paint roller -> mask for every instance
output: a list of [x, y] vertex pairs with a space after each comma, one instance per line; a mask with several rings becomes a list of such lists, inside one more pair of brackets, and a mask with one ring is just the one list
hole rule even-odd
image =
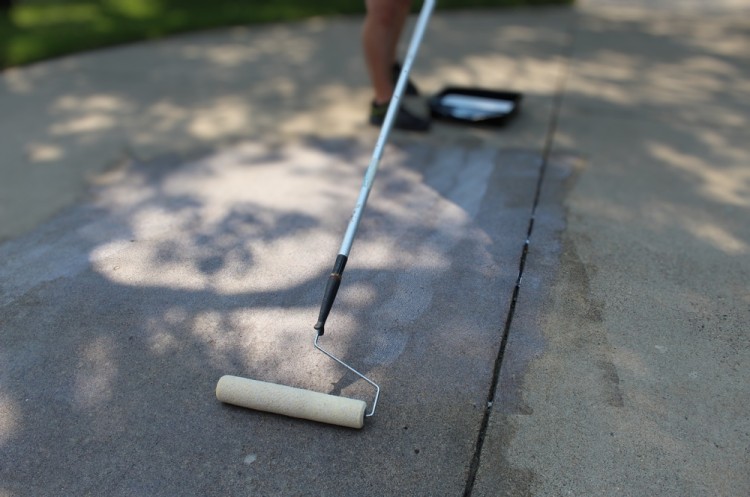
[[315, 348], [371, 385], [375, 391], [370, 411], [366, 413], [366, 401], [342, 397], [229, 375], [223, 376], [217, 383], [216, 396], [219, 401], [251, 409], [353, 428], [363, 428], [365, 418], [374, 415], [380, 392], [379, 386], [369, 378], [323, 348], [319, 342], [324, 333], [324, 326], [334, 302], [357, 230], [369, 196], [382, 155], [397, 114], [411, 68], [435, 4], [435, 0], [425, 0], [416, 23], [394, 92], [360, 190], [356, 205], [349, 223], [332, 271], [327, 281], [317, 323], [313, 326], [316, 332], [313, 344]]

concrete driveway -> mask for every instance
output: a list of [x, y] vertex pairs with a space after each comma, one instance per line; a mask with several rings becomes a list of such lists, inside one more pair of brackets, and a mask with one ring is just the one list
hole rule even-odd
[[371, 390], [311, 348], [317, 309], [377, 133], [363, 122], [369, 95], [357, 43], [359, 19], [317, 19], [297, 24], [222, 30], [96, 52], [8, 71], [1, 75], [0, 169], [0, 496], [349, 495], [497, 496], [510, 495], [742, 496], [750, 493], [749, 353], [750, 271], [749, 84], [747, 2], [660, 4], [660, 9], [618, 8], [618, 2], [586, 2], [574, 8], [436, 13], [413, 73], [427, 95], [453, 83], [524, 91], [523, 112], [507, 129], [482, 129], [438, 123], [428, 136], [393, 134], [323, 342], [379, 383], [383, 391], [377, 414], [358, 432], [218, 404], [212, 392], [220, 375], [231, 373], [370, 401]]

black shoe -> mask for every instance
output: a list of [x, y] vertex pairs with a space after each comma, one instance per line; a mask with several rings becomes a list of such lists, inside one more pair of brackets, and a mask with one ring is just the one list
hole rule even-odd
[[[407, 81], [406, 87], [404, 91], [406, 96], [419, 96], [419, 90], [410, 78]], [[393, 80], [393, 84], [396, 84], [400, 75], [402, 68], [401, 64], [397, 61], [392, 68]]]
[[[399, 107], [398, 112], [394, 121], [393, 127], [397, 129], [409, 131], [425, 132], [429, 130], [430, 126], [430, 121], [414, 114], [403, 107]], [[373, 102], [371, 106], [371, 110], [369, 122], [373, 125], [380, 126], [383, 124], [388, 109], [389, 103], [379, 104]]]

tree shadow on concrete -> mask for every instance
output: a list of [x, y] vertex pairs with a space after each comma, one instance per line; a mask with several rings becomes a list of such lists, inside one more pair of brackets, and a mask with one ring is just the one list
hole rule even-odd
[[[463, 193], [460, 167], [439, 158], [458, 149], [432, 150], [425, 145], [393, 150], [381, 172], [382, 188], [374, 195], [326, 335], [331, 348], [381, 382], [385, 392], [378, 416], [360, 433], [223, 406], [212, 397], [216, 380], [223, 374], [236, 374], [369, 400], [372, 392], [312, 349], [313, 325], [323, 286], [361, 180], [360, 173], [369, 156], [356, 141], [311, 139], [305, 144], [279, 147], [248, 144], [184, 164], [169, 160], [131, 165], [120, 178], [95, 190], [89, 203], [71, 209], [33, 233], [3, 245], [4, 258], [17, 260], [3, 275], [15, 284], [4, 287], [3, 328], [3, 490], [12, 495], [101, 492], [113, 495], [229, 494], [252, 488], [261, 493], [318, 493], [378, 484], [387, 495], [426, 485], [420, 478], [407, 482], [411, 474], [426, 474], [447, 458], [444, 477], [434, 485], [463, 488], [464, 465], [452, 463], [469, 459], [498, 339], [496, 328], [506, 299], [492, 290], [509, 285], [524, 226], [515, 213], [525, 210], [492, 191]], [[484, 160], [478, 167], [493, 184], [513, 172], [530, 192], [536, 178], [525, 165], [501, 160], [495, 151], [483, 150], [473, 159], [464, 152], [466, 165]], [[400, 476], [390, 485], [375, 477], [382, 468]], [[383, 455], [369, 462], [341, 455], [369, 452]], [[23, 268], [48, 263], [45, 274], [26, 276]], [[335, 463], [335, 481], [320, 481]], [[517, 233], [514, 244], [506, 240], [509, 227]], [[30, 248], [42, 244], [52, 246], [39, 254]]]

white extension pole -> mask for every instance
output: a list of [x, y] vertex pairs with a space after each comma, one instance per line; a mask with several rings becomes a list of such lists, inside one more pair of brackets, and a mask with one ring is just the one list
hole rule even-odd
[[338, 254], [348, 257], [377, 172], [382, 155], [397, 114], [412, 66], [434, 7], [435, 0], [425, 0], [416, 24], [414, 30], [391, 101], [381, 128], [380, 133], [364, 178], [357, 202]]
[[374, 415], [380, 388], [371, 380], [318, 346], [318, 338], [323, 335], [323, 327], [336, 295], [344, 267], [366, 203], [390, 131], [394, 121], [412, 64], [436, 0], [426, 0], [423, 4], [395, 90], [380, 132], [379, 138], [366, 173], [355, 209], [331, 275], [327, 284], [318, 323], [314, 326], [317, 331], [315, 347], [367, 381], [376, 388], [376, 392], [370, 413], [366, 414], [366, 403], [361, 400], [352, 399], [234, 376], [223, 376], [217, 383], [216, 396], [219, 401], [253, 409], [354, 428], [362, 428], [365, 417]]
[[334, 302], [345, 266], [369, 196], [387, 140], [396, 118], [412, 65], [420, 45], [435, 4], [435, 0], [425, 0], [416, 23], [396, 86], [391, 100], [375, 147], [360, 190], [359, 196], [345, 234], [331, 274], [325, 289], [318, 320], [314, 327], [319, 337], [323, 335], [325, 322]]

